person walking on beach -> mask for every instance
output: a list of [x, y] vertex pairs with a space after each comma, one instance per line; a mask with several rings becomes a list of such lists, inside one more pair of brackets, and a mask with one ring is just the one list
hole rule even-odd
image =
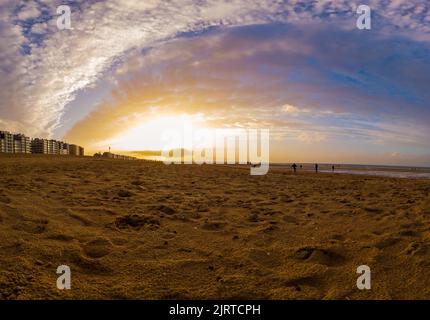
[[332, 172], [336, 171], [335, 170], [335, 166], [333, 164], [332, 166]]
[[294, 162], [292, 166], [292, 167], [294, 171], [295, 174], [296, 172], [297, 166]]
[[315, 167], [315, 172], [318, 173], [318, 165], [316, 162]]

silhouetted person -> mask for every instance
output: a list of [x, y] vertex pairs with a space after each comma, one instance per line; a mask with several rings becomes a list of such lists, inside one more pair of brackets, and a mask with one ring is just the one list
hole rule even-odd
[[332, 166], [332, 172], [336, 171], [335, 170], [335, 166], [333, 164]]
[[302, 165], [298, 166], [300, 167], [301, 170], [303, 166]]
[[292, 167], [294, 171], [295, 174], [296, 172], [297, 166], [294, 162], [292, 166]]
[[315, 172], [318, 173], [318, 164], [315, 164]]

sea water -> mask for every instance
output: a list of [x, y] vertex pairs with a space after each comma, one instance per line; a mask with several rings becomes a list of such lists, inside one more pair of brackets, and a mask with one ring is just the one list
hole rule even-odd
[[[430, 179], [430, 168], [422, 167], [391, 166], [371, 165], [357, 165], [349, 164], [335, 165], [335, 169], [333, 172], [330, 164], [319, 164], [319, 172], [324, 173], [347, 174], [352, 174], [374, 176], [392, 177], [399, 178], [424, 179]], [[297, 172], [304, 171], [315, 171], [314, 164], [303, 164], [297, 163]], [[286, 169], [291, 170], [291, 164], [271, 164], [271, 169]], [[301, 164], [302, 168], [299, 168]]]

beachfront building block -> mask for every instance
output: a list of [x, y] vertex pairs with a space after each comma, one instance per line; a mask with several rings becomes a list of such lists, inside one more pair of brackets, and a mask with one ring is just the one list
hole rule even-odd
[[59, 153], [62, 155], [69, 155], [69, 144], [65, 143], [60, 141], [59, 143], [58, 141], [58, 145]]
[[0, 131], [0, 152], [5, 153], [13, 153], [14, 147], [13, 139], [13, 135], [10, 132], [6, 131]]
[[59, 154], [58, 146], [58, 142], [55, 140], [48, 140], [48, 154], [55, 155], [55, 154]]
[[31, 145], [31, 151], [32, 153], [41, 154], [48, 154], [48, 147], [49, 145], [48, 140], [44, 139], [36, 138], [32, 140]]
[[36, 138], [32, 139], [22, 134], [15, 134], [5, 131], [0, 130], [0, 153], [34, 153], [39, 154], [62, 155], [69, 155], [84, 156], [84, 148], [80, 146], [74, 145], [51, 139], [46, 139]]
[[22, 134], [13, 134], [13, 152], [16, 153], [31, 153], [31, 142], [30, 138]]
[[79, 151], [78, 146], [74, 144], [70, 144], [69, 147], [69, 154], [72, 155], [77, 156], [79, 155]]

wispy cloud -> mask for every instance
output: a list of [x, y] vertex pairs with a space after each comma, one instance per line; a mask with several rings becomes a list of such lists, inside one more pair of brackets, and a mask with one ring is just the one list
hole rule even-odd
[[[2, 1], [0, 9], [1, 13], [2, 53], [1, 68], [2, 86], [0, 116], [4, 121], [36, 133], [51, 133], [53, 128], [59, 125], [59, 120], [64, 107], [75, 98], [77, 92], [91, 86], [130, 51], [144, 48], [157, 42], [174, 37], [179, 33], [201, 30], [210, 26], [234, 24], [261, 23], [277, 10], [276, 2], [255, 1], [243, 6], [243, 1], [199, 1], [199, 5], [191, 1], [123, 1], [82, 1], [73, 3], [72, 30], [59, 31], [55, 29], [55, 10], [60, 1], [30, 2], [26, 5], [22, 6], [11, 1]], [[40, 23], [49, 25], [48, 33], [40, 44], [31, 35], [32, 24], [37, 25], [32, 32], [38, 33], [41, 29]], [[46, 12], [46, 21], [35, 20], [41, 12]]]
[[428, 90], [414, 80], [420, 78], [423, 84], [430, 82], [430, 67], [421, 57], [430, 54], [428, 49], [417, 46], [414, 54], [410, 54], [411, 42], [402, 38], [388, 39], [363, 37], [358, 33], [336, 31], [337, 47], [327, 44], [334, 32], [329, 28], [310, 24], [305, 31], [292, 26], [267, 25], [243, 27], [205, 34], [187, 39], [173, 40], [144, 54], [137, 53], [119, 68], [115, 77], [119, 82], [113, 99], [106, 102], [69, 132], [68, 137], [81, 140], [89, 131], [94, 139], [103, 138], [125, 128], [117, 122], [127, 116], [129, 126], [144, 120], [139, 116], [151, 115], [150, 108], [156, 108], [159, 113], [185, 112], [192, 113], [203, 112], [211, 126], [268, 127], [279, 135], [296, 137], [301, 142], [320, 142], [330, 137], [341, 139], [359, 139], [368, 143], [407, 144], [422, 148], [428, 145], [428, 122], [430, 111], [427, 106]]
[[[269, 126], [278, 139], [286, 137], [303, 144], [322, 145], [335, 140], [348, 148], [352, 141], [372, 147], [381, 144], [387, 149], [386, 154], [408, 155], [413, 154], [422, 161], [428, 144], [430, 113], [428, 84], [430, 80], [430, 5], [426, 0], [369, 0], [373, 19], [371, 32], [359, 32], [355, 26], [357, 1], [343, 0], [320, 1], [280, 0], [175, 0], [171, 1], [151, 0], [69, 1], [72, 8], [72, 30], [59, 31], [56, 27], [56, 7], [65, 2], [58, 0], [36, 0], [26, 1], [0, 0], [0, 124], [2, 128], [34, 135], [51, 135], [66, 123], [75, 123], [77, 118], [64, 116], [71, 106], [81, 109], [73, 114], [88, 115], [66, 135], [84, 144], [101, 141], [122, 130], [125, 125], [138, 124], [147, 116], [181, 110], [192, 113], [204, 112], [208, 123], [213, 126]], [[84, 100], [86, 93], [108, 82], [116, 89], [95, 109]]]
[[[71, 1], [73, 30], [61, 31], [55, 29], [56, 7], [63, 1], [35, 0], [24, 3], [8, 0], [1, 0], [0, 5], [0, 34], [2, 39], [0, 50], [1, 94], [0, 117], [10, 128], [25, 129], [31, 133], [51, 133], [54, 128], [61, 125], [60, 119], [66, 105], [75, 99], [77, 93], [90, 87], [134, 50], [140, 50], [185, 33], [196, 32], [215, 26], [232, 26], [278, 22], [287, 22], [302, 25], [307, 22], [332, 21], [340, 28], [354, 28], [356, 2], [352, 1], [315, 1], [311, 2], [266, 0], [251, 1], [247, 0], [222, 1], [218, 0], [194, 1], [189, 0], [167, 1], [142, 1], [122, 0], [100, 1]], [[408, 33], [411, 37], [428, 40], [430, 13], [427, 1], [369, 1], [378, 18], [376, 24], [382, 30]]]

